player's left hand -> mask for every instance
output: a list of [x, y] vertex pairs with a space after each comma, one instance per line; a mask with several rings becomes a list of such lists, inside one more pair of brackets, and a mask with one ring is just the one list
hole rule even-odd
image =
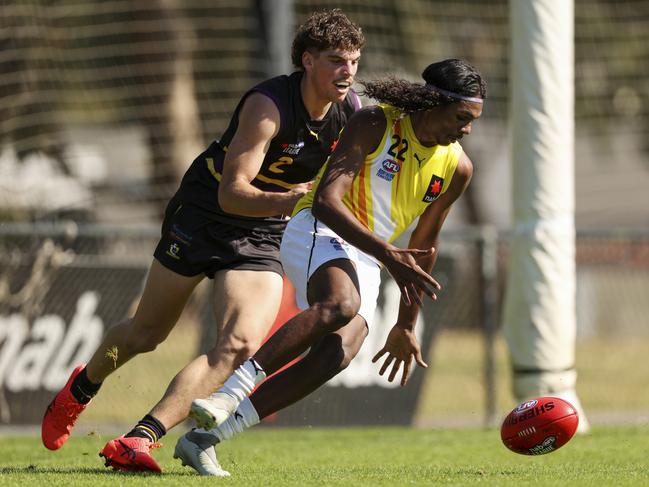
[[393, 381], [402, 365], [403, 369], [402, 377], [400, 382], [401, 386], [405, 386], [408, 380], [413, 358], [414, 357], [418, 365], [424, 368], [429, 367], [423, 360], [420, 347], [413, 330], [405, 329], [395, 325], [391, 330], [387, 338], [384, 347], [373, 357], [372, 362], [376, 362], [387, 353], [388, 354], [383, 363], [378, 374], [383, 375], [392, 363], [392, 368], [388, 378], [389, 383]]

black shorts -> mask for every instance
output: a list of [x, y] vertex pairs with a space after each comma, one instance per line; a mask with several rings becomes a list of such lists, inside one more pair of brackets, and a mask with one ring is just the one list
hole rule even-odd
[[155, 258], [167, 268], [181, 275], [190, 277], [203, 274], [212, 279], [217, 271], [230, 269], [245, 270], [270, 271], [283, 275], [279, 252], [284, 225], [267, 225], [251, 220], [224, 217], [191, 204], [185, 206], [178, 197], [174, 197], [167, 206], [161, 232], [161, 238], [154, 252]]

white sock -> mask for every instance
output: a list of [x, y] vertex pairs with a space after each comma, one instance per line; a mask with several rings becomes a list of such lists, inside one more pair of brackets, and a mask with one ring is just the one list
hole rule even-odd
[[225, 393], [236, 398], [241, 401], [249, 395], [257, 385], [265, 380], [266, 374], [256, 361], [252, 357], [239, 366], [225, 383], [215, 394], [221, 393]]
[[246, 396], [241, 403], [235, 413], [231, 414], [226, 421], [219, 426], [206, 432], [217, 437], [220, 442], [229, 439], [235, 435], [242, 432], [246, 429], [258, 424], [260, 421], [258, 414], [251, 401]]

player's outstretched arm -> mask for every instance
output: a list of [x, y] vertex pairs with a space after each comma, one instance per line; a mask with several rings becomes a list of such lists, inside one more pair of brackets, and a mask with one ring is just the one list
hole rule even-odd
[[377, 107], [367, 107], [354, 114], [349, 120], [337, 146], [328, 163], [317, 190], [312, 210], [314, 215], [328, 226], [347, 242], [381, 261], [395, 278], [402, 289], [412, 282], [433, 298], [435, 288], [440, 287], [428, 274], [419, 269], [416, 263], [416, 257], [432, 252], [432, 250], [408, 249], [400, 249], [378, 237], [361, 224], [342, 202], [344, 195], [348, 192], [366, 157], [376, 149], [382, 139], [387, 122], [382, 110]]
[[[379, 372], [382, 376], [391, 364], [392, 366], [388, 379], [391, 383], [398, 374], [399, 369], [404, 366], [400, 383], [404, 387], [409, 377], [413, 359], [422, 367], [427, 367], [421, 355], [420, 346], [416, 338], [414, 330], [421, 303], [420, 291], [411, 286], [402, 291], [402, 295], [407, 294], [414, 305], [403, 299], [399, 309], [399, 313], [397, 321], [390, 333], [383, 348], [373, 357], [373, 363], [386, 356]], [[430, 205], [421, 216], [409, 242], [409, 248], [414, 249], [436, 249], [440, 231], [453, 203], [460, 197], [469, 183], [472, 175], [472, 165], [470, 159], [463, 152], [449, 188], [440, 198]], [[426, 251], [417, 256], [417, 263], [420, 269], [428, 275], [432, 269], [437, 256], [437, 250], [430, 252]]]

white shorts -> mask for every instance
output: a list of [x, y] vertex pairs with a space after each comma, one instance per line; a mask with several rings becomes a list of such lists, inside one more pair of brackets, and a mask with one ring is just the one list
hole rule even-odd
[[380, 268], [378, 263], [368, 255], [355, 247], [347, 243], [332, 230], [312, 215], [311, 210], [307, 208], [301, 211], [290, 220], [283, 235], [280, 251], [281, 258], [284, 269], [296, 290], [296, 301], [299, 308], [304, 310], [308, 308], [307, 293], [307, 284], [312, 274], [321, 266], [327, 262], [338, 259], [347, 259], [353, 262], [357, 273], [360, 289], [361, 306], [358, 314], [364, 318], [369, 327], [374, 317], [380, 285]]

